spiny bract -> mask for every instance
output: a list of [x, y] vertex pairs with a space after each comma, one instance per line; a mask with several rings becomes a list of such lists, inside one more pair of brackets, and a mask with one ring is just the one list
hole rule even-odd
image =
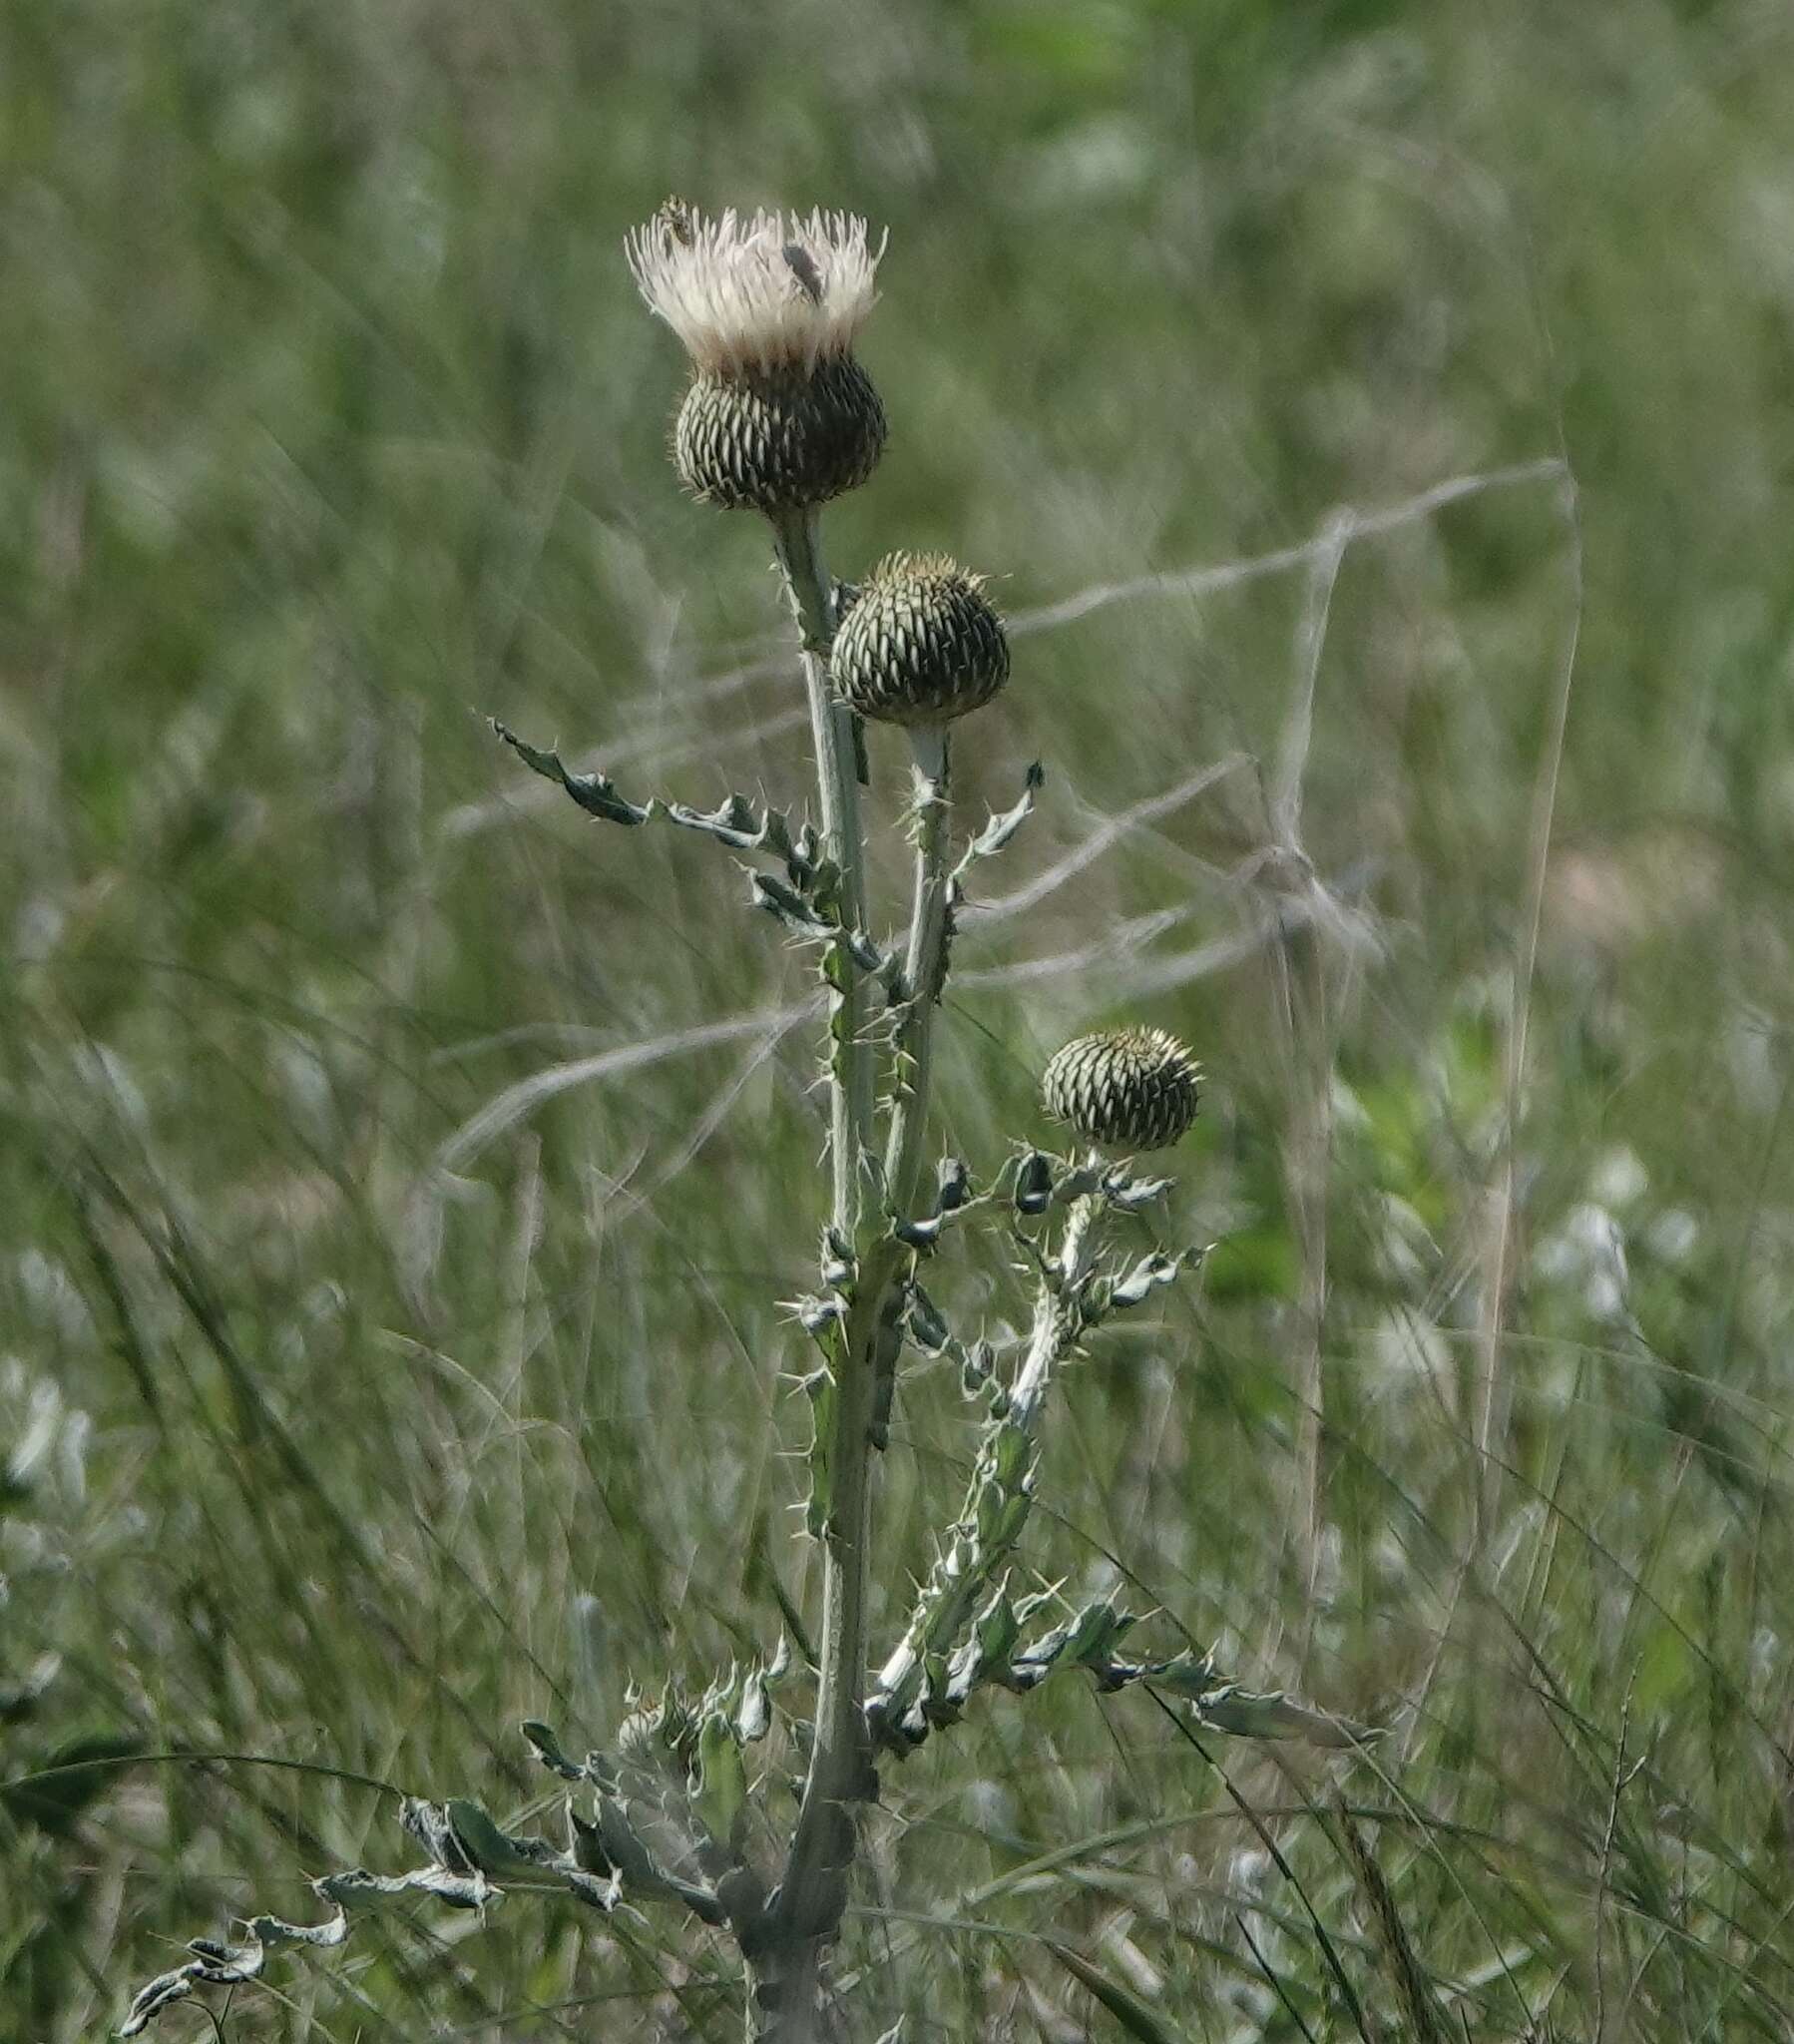
[[673, 460], [683, 483], [702, 500], [729, 509], [756, 509], [769, 514], [822, 504], [866, 482], [877, 462], [888, 431], [884, 411], [870, 379], [851, 355], [822, 361], [812, 373], [754, 371], [726, 377], [702, 373], [695, 376], [681, 405], [673, 432]]

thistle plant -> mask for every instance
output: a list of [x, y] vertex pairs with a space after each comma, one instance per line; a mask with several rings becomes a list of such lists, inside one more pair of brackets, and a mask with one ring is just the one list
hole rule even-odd
[[[682, 342], [692, 370], [672, 437], [677, 474], [699, 500], [764, 516], [796, 626], [815, 769], [815, 816], [734, 795], [713, 811], [624, 790], [497, 725], [498, 736], [594, 818], [631, 829], [666, 822], [712, 837], [746, 865], [752, 901], [813, 955], [825, 997], [829, 1183], [815, 1289], [790, 1303], [806, 1359], [794, 1372], [808, 1416], [803, 1534], [822, 1550], [820, 1624], [792, 1627], [695, 1694], [639, 1695], [605, 1751], [573, 1757], [546, 1724], [522, 1728], [538, 1760], [566, 1788], [561, 1840], [506, 1829], [472, 1796], [406, 1800], [401, 1817], [425, 1861], [395, 1876], [348, 1869], [312, 1883], [328, 1915], [313, 1925], [255, 1916], [238, 1943], [196, 1940], [191, 1960], [143, 1988], [122, 2026], [128, 2036], [198, 1989], [254, 1979], [277, 1947], [341, 1945], [359, 1913], [400, 1897], [477, 1910], [520, 1888], [600, 1911], [659, 1903], [734, 1940], [744, 1966], [747, 2035], [788, 2044], [839, 2032], [827, 2006], [825, 1967], [849, 1901], [863, 1808], [878, 1799], [891, 1763], [960, 1720], [981, 1690], [1026, 1694], [1057, 1673], [1082, 1669], [1109, 1692], [1142, 1684], [1218, 1732], [1349, 1746], [1359, 1729], [1279, 1694], [1246, 1693], [1192, 1649], [1153, 1658], [1126, 1651], [1140, 1617], [1110, 1597], [1074, 1607], [1023, 1559], [1042, 1469], [1042, 1435], [1058, 1374], [1108, 1322], [1141, 1306], [1199, 1262], [1200, 1249], [1156, 1245], [1144, 1232], [1172, 1189], [1133, 1160], [1174, 1147], [1197, 1116], [1201, 1073], [1189, 1050], [1162, 1029], [1135, 1025], [1075, 1038], [1046, 1066], [1040, 1107], [1072, 1137], [1068, 1155], [1019, 1140], [981, 1167], [932, 1151], [929, 1109], [956, 923], [973, 867], [1004, 852], [1032, 812], [1044, 775], [1028, 766], [1015, 805], [963, 834], [952, 801], [950, 746], [1010, 681], [1010, 644], [979, 577], [938, 552], [893, 552], [851, 585], [834, 580], [821, 552], [820, 507], [871, 478], [886, 440], [886, 413], [856, 354], [882, 256], [862, 221], [837, 214], [702, 217], [673, 202], [628, 240], [628, 258], [645, 299]], [[971, 1478], [957, 1505], [944, 1504], [934, 1556], [894, 1643], [872, 1638], [877, 1476], [906, 1357], [943, 1358], [957, 1369], [974, 1435]], [[911, 906], [907, 932], [888, 940], [868, 928], [867, 849], [859, 805], [870, 763], [900, 730], [908, 749]], [[936, 1295], [956, 1231], [997, 1228], [1033, 1290], [1027, 1334], [1005, 1346], [965, 1334]]]

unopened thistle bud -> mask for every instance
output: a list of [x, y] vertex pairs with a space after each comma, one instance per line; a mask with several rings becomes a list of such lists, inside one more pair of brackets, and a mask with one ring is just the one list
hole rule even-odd
[[866, 481], [877, 462], [888, 430], [878, 395], [851, 349], [876, 299], [875, 274], [883, 250], [870, 247], [865, 221], [840, 214], [726, 213], [712, 222], [673, 200], [626, 241], [627, 256], [647, 303], [675, 330], [692, 362], [693, 377], [674, 426], [673, 452], [681, 479], [698, 497], [726, 508], [749, 508], [772, 514], [818, 505]]
[[939, 726], [984, 706], [1000, 691], [1009, 677], [1009, 648], [1001, 619], [982, 591], [981, 579], [944, 556], [897, 553], [878, 563], [859, 587], [838, 628], [831, 655], [831, 674], [836, 691], [862, 716], [903, 726]]
[[1096, 1033], [1070, 1041], [1051, 1060], [1042, 1079], [1042, 1101], [1049, 1117], [1068, 1123], [1083, 1142], [1106, 1148], [1142, 1152], [1175, 1144], [1190, 1128], [1198, 1108], [1200, 1067], [1185, 1047], [1169, 1034], [1156, 1028], [1135, 1027]]

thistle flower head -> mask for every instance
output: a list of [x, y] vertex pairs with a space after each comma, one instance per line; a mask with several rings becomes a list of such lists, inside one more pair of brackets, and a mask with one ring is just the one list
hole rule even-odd
[[1178, 1039], [1157, 1028], [1133, 1027], [1096, 1033], [1069, 1041], [1050, 1061], [1042, 1081], [1042, 1103], [1049, 1117], [1068, 1123], [1082, 1141], [1101, 1147], [1140, 1152], [1171, 1146], [1187, 1132], [1197, 1113], [1201, 1067]]
[[831, 655], [831, 675], [837, 692], [863, 717], [904, 725], [940, 725], [984, 706], [1001, 690], [1009, 676], [1009, 648], [1001, 619], [983, 592], [981, 579], [943, 555], [896, 553], [877, 563], [857, 590], [838, 628]]
[[751, 508], [775, 516], [816, 506], [866, 481], [880, 456], [888, 427], [875, 389], [850, 350], [876, 298], [874, 279], [883, 249], [870, 247], [864, 221], [840, 214], [726, 213], [712, 221], [673, 200], [626, 241], [627, 256], [645, 300], [678, 334], [694, 369], [673, 431], [673, 454], [680, 476], [697, 497], [725, 508]]
[[884, 246], [871, 247], [865, 220], [836, 212], [813, 211], [806, 217], [774, 211], [741, 216], [731, 209], [712, 221], [674, 199], [625, 241], [629, 261], [646, 303], [674, 329], [699, 373], [729, 377], [794, 370], [812, 374], [820, 361], [845, 357], [876, 301], [875, 276]]

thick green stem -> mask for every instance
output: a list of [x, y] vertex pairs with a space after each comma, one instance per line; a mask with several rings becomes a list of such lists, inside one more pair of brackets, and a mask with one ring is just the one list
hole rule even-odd
[[[1011, 1387], [1006, 1408], [987, 1432], [958, 1520], [920, 1596], [904, 1638], [880, 1670], [875, 1685], [875, 1711], [899, 1718], [912, 1702], [926, 1652], [948, 1653], [963, 1635], [986, 1588], [1013, 1552], [1026, 1522], [1027, 1506], [997, 1546], [980, 1535], [980, 1499], [992, 1484], [1026, 1501], [1040, 1419], [1055, 1367], [1075, 1345], [1084, 1327], [1078, 1300], [1101, 1248], [1101, 1200], [1086, 1194], [1072, 1203], [1054, 1270], [1041, 1278], [1028, 1349]], [[1028, 1442], [1026, 1459], [1011, 1459], [1017, 1434]]]
[[948, 837], [950, 768], [949, 738], [945, 727], [920, 727], [913, 732], [916, 851], [913, 903], [903, 976], [904, 1008], [896, 1039], [893, 1107], [886, 1156], [886, 1197], [892, 1213], [900, 1219], [911, 1219], [925, 1150], [934, 1020], [941, 992], [949, 923]]
[[[864, 919], [864, 849], [859, 810], [852, 714], [833, 694], [827, 669], [835, 622], [835, 590], [820, 556], [817, 514], [812, 510], [791, 513], [773, 521], [775, 547], [802, 634], [802, 661], [817, 767], [824, 846], [841, 872], [841, 916], [847, 926], [857, 927]], [[830, 1071], [832, 1222], [844, 1242], [854, 1242], [874, 1105], [871, 1049], [862, 1039], [865, 1003], [858, 973], [842, 947], [836, 947]]]
[[[840, 1922], [854, 1849], [851, 1804], [867, 1796], [871, 1767], [864, 1712], [875, 1345], [881, 1316], [898, 1269], [881, 1237], [864, 1249], [839, 1346], [827, 1454], [829, 1507], [822, 1531], [824, 1575], [818, 1692], [812, 1749], [793, 1842], [765, 1948], [755, 1956], [749, 2019], [760, 2039], [805, 2044], [815, 2034], [819, 1955]], [[826, 849], [842, 871], [841, 916], [849, 926], [861, 923], [865, 896], [852, 716], [831, 690], [826, 662], [835, 622], [835, 594], [820, 560], [814, 512], [774, 520], [776, 545], [803, 635], [803, 663], [816, 753]], [[834, 1231], [844, 1247], [860, 1246], [866, 1170], [873, 1117], [873, 1056], [863, 1037], [864, 999], [857, 969], [840, 946], [830, 968], [833, 1003], [829, 1073]]]
[[749, 1964], [745, 2035], [748, 2044], [809, 2044], [818, 2035], [818, 2011], [820, 1946], [814, 1942], [802, 1942], [786, 1947], [773, 1947], [761, 1961]]
[[[892, 1319], [909, 1254], [886, 1224], [886, 1212], [906, 1218], [913, 1206], [924, 1153], [934, 1011], [940, 995], [949, 925], [947, 748], [943, 729], [916, 733], [917, 871], [896, 1046], [896, 1096], [886, 1150], [882, 1209], [873, 1213], [867, 1196], [874, 1111], [872, 1048], [863, 1040], [864, 989], [843, 945], [832, 960], [830, 1095], [834, 1231], [858, 1261], [836, 1349], [835, 1382], [827, 1440], [823, 1603], [814, 1737], [796, 1829], [765, 1945], [754, 1957], [750, 2020], [759, 2039], [804, 2044], [815, 2034], [820, 1958], [843, 1914], [856, 1841], [851, 1808], [877, 1792], [865, 1711], [873, 1437], [878, 1408], [878, 1369], [899, 1339]], [[827, 850], [841, 867], [841, 919], [857, 927], [863, 918], [865, 894], [852, 716], [831, 690], [826, 663], [835, 621], [834, 592], [820, 561], [814, 513], [774, 521], [777, 548], [801, 625]]]
[[[1074, 1345], [1083, 1326], [1077, 1315], [1077, 1300], [1102, 1245], [1098, 1223], [1103, 1208], [1098, 1196], [1085, 1193], [1072, 1202], [1058, 1255], [1056, 1279], [1040, 1285], [1029, 1351], [1012, 1390], [1009, 1412], [1014, 1421], [1033, 1430], [1037, 1424], [1054, 1367]], [[1094, 1151], [1085, 1158], [1088, 1166], [1099, 1166], [1102, 1160]]]
[[1294, 1324], [1296, 1351], [1296, 1535], [1305, 1592], [1304, 1609], [1313, 1612], [1323, 1533], [1321, 1462], [1325, 1397], [1323, 1361], [1327, 1305], [1327, 1198], [1332, 1140], [1332, 1054], [1325, 958], [1313, 923], [1286, 926], [1278, 957], [1280, 1016], [1289, 1044], [1288, 1117], [1284, 1153], [1284, 1179], [1300, 1266]]

